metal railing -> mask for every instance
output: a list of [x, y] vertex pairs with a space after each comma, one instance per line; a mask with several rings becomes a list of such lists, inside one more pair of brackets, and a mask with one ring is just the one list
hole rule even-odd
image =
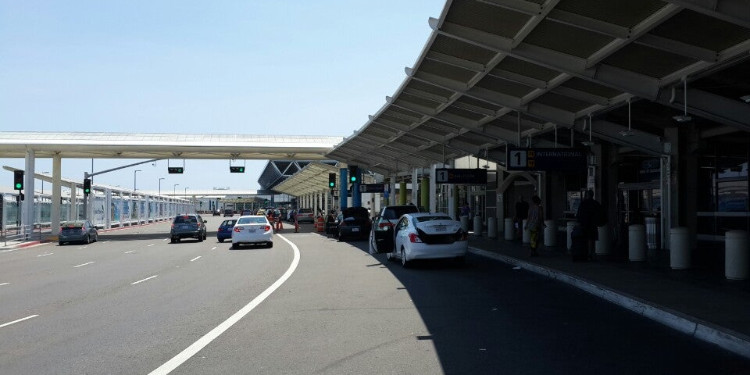
[[0, 241], [2, 241], [5, 247], [10, 242], [17, 242], [38, 241], [42, 241], [42, 226], [38, 225], [15, 226], [10, 226], [6, 229], [0, 230]]

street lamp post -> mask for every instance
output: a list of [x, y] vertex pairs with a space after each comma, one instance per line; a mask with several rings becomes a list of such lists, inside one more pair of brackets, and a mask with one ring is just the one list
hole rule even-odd
[[179, 183], [175, 184], [174, 183], [173, 190], [173, 197], [176, 196], [176, 186], [180, 185], [179, 184]]
[[[41, 179], [41, 193], [43, 196], [44, 192], [44, 179]], [[50, 173], [47, 171], [41, 173], [48, 174]]]
[[136, 180], [137, 172], [142, 171], [140, 170], [134, 170], [134, 186], [133, 191], [135, 192], [137, 190], [136, 185]]
[[161, 180], [166, 179], [164, 178], [159, 178], [158, 183], [158, 194], [160, 197], [161, 192], [160, 194], [160, 188]]

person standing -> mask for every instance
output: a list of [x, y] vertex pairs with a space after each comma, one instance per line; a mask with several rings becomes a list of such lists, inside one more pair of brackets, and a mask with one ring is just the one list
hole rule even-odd
[[516, 203], [515, 208], [514, 227], [516, 231], [516, 236], [519, 238], [523, 238], [523, 220], [526, 220], [528, 217], [528, 213], [530, 208], [528, 202], [525, 201], [523, 195], [521, 195], [519, 201]]
[[539, 256], [537, 250], [539, 239], [539, 233], [544, 226], [544, 211], [541, 205], [541, 200], [539, 196], [535, 195], [532, 198], [532, 204], [528, 211], [527, 222], [524, 229], [528, 229], [530, 233], [530, 240], [531, 256]]
[[588, 255], [589, 259], [593, 259], [595, 251], [595, 243], [598, 239], [598, 226], [604, 225], [606, 218], [601, 204], [594, 199], [594, 191], [589, 189], [585, 193], [584, 199], [580, 204], [576, 216], [577, 221], [581, 227], [583, 237], [587, 240]]

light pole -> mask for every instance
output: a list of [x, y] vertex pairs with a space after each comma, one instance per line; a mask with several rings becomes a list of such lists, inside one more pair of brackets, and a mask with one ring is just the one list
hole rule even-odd
[[159, 178], [158, 183], [158, 194], [160, 197], [161, 192], [160, 194], [160, 188], [161, 180], [166, 179], [164, 178]]
[[176, 190], [175, 189], [177, 188], [175, 187], [179, 185], [179, 183], [175, 184], [174, 183], [173, 190], [173, 197], [176, 196], [176, 192], [175, 194]]
[[[44, 179], [41, 179], [41, 195], [45, 194], [44, 193]], [[41, 173], [48, 174], [50, 173], [47, 171]]]
[[134, 170], [134, 186], [133, 191], [135, 192], [137, 190], [136, 185], [136, 180], [137, 172], [142, 171], [140, 170]]

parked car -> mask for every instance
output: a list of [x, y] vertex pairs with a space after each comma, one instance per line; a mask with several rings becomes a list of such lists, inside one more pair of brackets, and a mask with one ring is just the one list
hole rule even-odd
[[454, 220], [442, 213], [412, 213], [403, 215], [394, 228], [394, 250], [386, 255], [389, 260], [396, 258], [401, 260], [402, 266], [407, 267], [411, 261], [418, 259], [429, 259], [452, 258], [462, 264], [468, 251], [468, 233], [463, 230], [459, 221]]
[[224, 217], [232, 217], [234, 215], [234, 211], [231, 209], [225, 209], [224, 212]]
[[61, 247], [64, 243], [73, 242], [80, 242], [86, 244], [98, 241], [98, 232], [96, 227], [88, 220], [77, 220], [75, 221], [61, 222], [60, 231], [58, 237], [58, 242]]
[[402, 215], [409, 213], [414, 213], [418, 212], [418, 208], [413, 205], [395, 205], [393, 206], [386, 206], [382, 208], [380, 213], [373, 219], [369, 239], [369, 251], [371, 254], [378, 253], [387, 253], [393, 251], [393, 228], [396, 224]]
[[297, 222], [300, 223], [305, 222], [314, 223], [315, 219], [315, 216], [312, 208], [300, 208], [297, 213]]
[[221, 216], [221, 211], [217, 209], [218, 210], [214, 210], [212, 214], [212, 216]]
[[347, 207], [339, 215], [337, 220], [338, 226], [338, 234], [337, 234], [339, 241], [343, 241], [346, 238], [363, 238], [367, 236], [370, 231], [371, 223], [368, 210], [363, 207]]
[[240, 215], [242, 216], [246, 216], [253, 215], [253, 211], [248, 209], [244, 209], [246, 210], [242, 210]]
[[181, 215], [177, 215], [173, 220], [170, 232], [170, 237], [171, 243], [179, 242], [183, 238], [194, 238], [200, 241], [205, 240], [207, 235], [206, 230], [206, 220], [203, 220], [199, 214], [185, 214]]
[[237, 220], [235, 219], [227, 219], [222, 222], [218, 228], [217, 233], [217, 238], [219, 242], [223, 242], [226, 239], [231, 239], [232, 235], [233, 228]]
[[233, 228], [231, 237], [232, 241], [232, 249], [236, 249], [243, 245], [255, 245], [264, 244], [269, 248], [273, 247], [273, 227], [266, 217], [261, 215], [251, 215], [247, 216], [242, 216], [238, 219]]

